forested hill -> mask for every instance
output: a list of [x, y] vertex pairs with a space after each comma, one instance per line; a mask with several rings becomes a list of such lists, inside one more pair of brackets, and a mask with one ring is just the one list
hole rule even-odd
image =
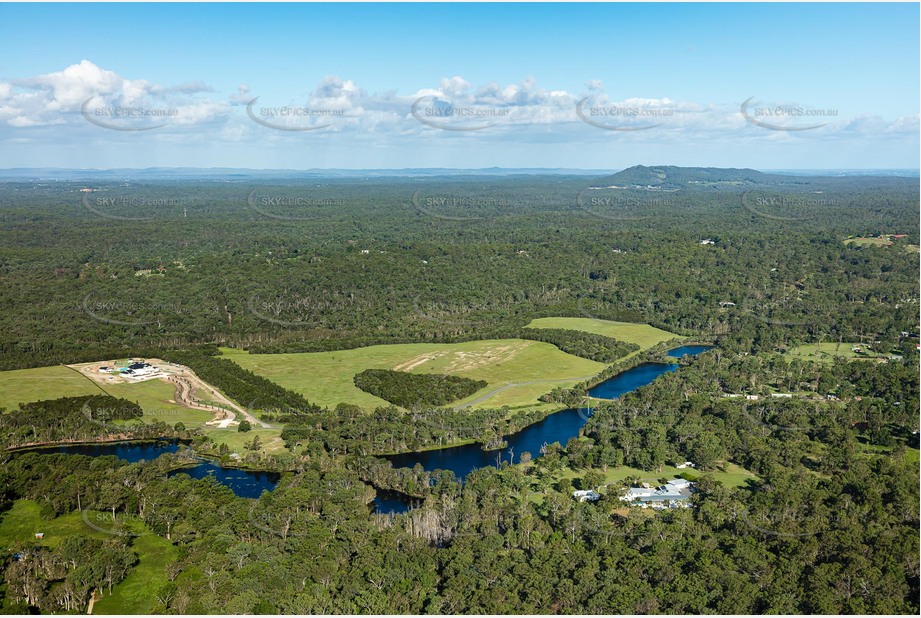
[[682, 189], [702, 185], [725, 184], [729, 186], [750, 185], [768, 185], [789, 180], [787, 177], [762, 173], [751, 169], [663, 166], [650, 166], [637, 165], [599, 180], [599, 186], [603, 183], [623, 187], [658, 187], [664, 189]]
[[[596, 187], [615, 187], [634, 189], [674, 191], [679, 189], [688, 190], [741, 190], [770, 187], [777, 188], [801, 188], [820, 184], [825, 188], [832, 186], [842, 189], [854, 186], [862, 177], [813, 176], [789, 175], [774, 173], [766, 173], [746, 168], [682, 167], [674, 166], [651, 166], [637, 165], [616, 173], [596, 179], [592, 185]], [[890, 178], [874, 178], [883, 186], [903, 186], [903, 179], [892, 177]]]
[[[765, 173], [745, 168], [680, 167], [674, 166], [648, 166], [638, 165], [610, 175], [599, 178], [592, 184], [597, 187], [617, 187], [633, 189], [658, 190], [672, 191], [679, 190], [745, 190], [759, 187], [788, 188], [806, 187], [815, 184], [837, 184], [842, 188], [852, 179], [833, 177], [811, 176], [797, 176]], [[891, 179], [879, 179], [886, 181]]]

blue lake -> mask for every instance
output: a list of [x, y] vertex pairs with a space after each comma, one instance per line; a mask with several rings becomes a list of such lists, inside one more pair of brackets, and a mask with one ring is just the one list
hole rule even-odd
[[178, 451], [181, 445], [175, 440], [163, 440], [154, 442], [127, 442], [100, 444], [68, 445], [42, 448], [37, 450], [44, 453], [56, 453], [77, 454], [91, 456], [98, 456], [113, 455], [130, 462], [147, 461], [155, 459], [164, 453], [174, 453]]
[[[590, 412], [585, 409], [567, 409], [548, 416], [544, 419], [527, 427], [516, 433], [506, 437], [508, 446], [503, 449], [484, 451], [479, 444], [471, 444], [434, 450], [393, 455], [385, 457], [397, 468], [404, 467], [413, 468], [417, 463], [430, 472], [436, 469], [452, 470], [458, 479], [462, 479], [475, 469], [491, 466], [496, 466], [502, 461], [518, 463], [521, 453], [528, 451], [534, 459], [540, 456], [540, 450], [543, 445], [559, 441], [564, 446], [569, 439], [578, 435], [579, 431], [589, 418]], [[511, 461], [510, 449], [514, 450], [514, 461]]]
[[652, 363], [643, 363], [633, 368], [623, 372], [589, 389], [587, 395], [601, 399], [614, 399], [648, 384], [661, 375], [678, 369], [678, 364]]
[[196, 479], [204, 479], [209, 476], [213, 476], [218, 482], [228, 487], [238, 496], [246, 498], [258, 498], [265, 491], [271, 492], [276, 486], [280, 477], [277, 473], [225, 468], [211, 461], [204, 461], [194, 467], [176, 470], [169, 473], [170, 477], [180, 474], [186, 474]]
[[[576, 437], [591, 415], [591, 410], [584, 409], [566, 409], [552, 414], [542, 420], [506, 437], [507, 447], [485, 452], [478, 443], [433, 450], [392, 455], [386, 457], [394, 466], [412, 468], [418, 464], [428, 471], [440, 469], [453, 471], [456, 477], [462, 481], [472, 470], [489, 466], [497, 466], [501, 461], [519, 463], [521, 453], [528, 451], [533, 458], [540, 457], [542, 445], [557, 442], [564, 446], [570, 438]], [[611, 378], [588, 390], [588, 395], [601, 399], [614, 399], [648, 384], [665, 373], [678, 370], [679, 364], [643, 363]], [[700, 354], [714, 346], [682, 346], [669, 351], [668, 355], [674, 357]], [[510, 448], [514, 454], [513, 460]]]
[[688, 355], [696, 355], [714, 348], [714, 346], [706, 345], [687, 345], [685, 346], [681, 346], [668, 351], [667, 356], [671, 357], [678, 358]]
[[[193, 478], [200, 479], [212, 476], [220, 483], [230, 488], [238, 496], [248, 498], [258, 498], [263, 490], [272, 491], [278, 483], [279, 475], [274, 473], [224, 468], [211, 461], [203, 460], [193, 467], [180, 469], [170, 472], [169, 476], [180, 474], [187, 474]], [[177, 440], [163, 440], [154, 442], [128, 442], [101, 444], [67, 445], [36, 449], [36, 452], [76, 454], [91, 456], [113, 455], [129, 462], [150, 461], [165, 453], [176, 453], [183, 447]]]

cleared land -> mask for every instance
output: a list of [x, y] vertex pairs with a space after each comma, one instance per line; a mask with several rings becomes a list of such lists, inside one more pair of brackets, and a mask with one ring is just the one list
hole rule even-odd
[[68, 396], [75, 396], [101, 394], [102, 392], [98, 386], [78, 372], [64, 366], [52, 366], [29, 369], [4, 371], [0, 372], [0, 408], [15, 409], [19, 404]]
[[[270, 427], [249, 414], [245, 409], [202, 381], [188, 368], [167, 363], [159, 359], [146, 359], [158, 368], [158, 373], [138, 381], [126, 379], [122, 376], [99, 372], [101, 366], [126, 366], [130, 360], [118, 360], [0, 372], [0, 408], [14, 409], [21, 403], [72, 396], [104, 393], [138, 403], [144, 411], [146, 421], [158, 420], [172, 424], [182, 421], [187, 427], [198, 426], [206, 427], [235, 425], [234, 416], [247, 417], [255, 426]], [[176, 397], [182, 385], [187, 386], [186, 401]], [[226, 413], [222, 410], [234, 410]]]
[[590, 318], [564, 317], [535, 318], [527, 327], [532, 328], [554, 328], [576, 330], [611, 337], [629, 343], [634, 343], [640, 346], [641, 350], [649, 348], [662, 342], [674, 339], [680, 340], [686, 338], [645, 324], [619, 322]]
[[[222, 349], [223, 355], [245, 368], [274, 381], [280, 385], [302, 394], [313, 403], [331, 407], [342, 402], [358, 405], [367, 410], [388, 405], [384, 400], [354, 387], [353, 376], [364, 369], [377, 368], [423, 373], [436, 373], [462, 376], [487, 381], [487, 387], [451, 405], [462, 405], [473, 402], [475, 407], [541, 406], [538, 397], [558, 386], [571, 386], [600, 372], [606, 365], [564, 353], [551, 344], [517, 339], [478, 341], [454, 344], [403, 344], [374, 346], [356, 349], [321, 353], [249, 354], [242, 350]], [[496, 390], [508, 385], [519, 385], [501, 390]], [[495, 391], [490, 397], [482, 397]]]
[[144, 421], [160, 420], [172, 424], [180, 421], [189, 426], [196, 426], [213, 419], [213, 413], [188, 408], [177, 403], [174, 399], [174, 385], [159, 379], [133, 383], [99, 384], [76, 370], [63, 366], [53, 366], [0, 372], [0, 408], [11, 410], [23, 403], [73, 396], [107, 394], [138, 403], [144, 411]]
[[890, 246], [894, 244], [892, 241], [885, 237], [882, 238], [878, 237], [856, 237], [847, 239], [843, 242], [847, 244], [853, 244], [861, 246]]
[[860, 246], [873, 246], [886, 247], [898, 244], [907, 252], [914, 253], [919, 252], [919, 245], [909, 244], [905, 244], [903, 239], [900, 243], [900, 239], [891, 240], [887, 237], [856, 237], [843, 240], [844, 244], [852, 244]]
[[[689, 478], [696, 479], [705, 475], [710, 476], [729, 488], [744, 486], [749, 480], [758, 481], [757, 475], [736, 464], [729, 462], [724, 462], [719, 465], [717, 470], [704, 472], [693, 469], [678, 469], [672, 466], [663, 466], [660, 471], [648, 471], [628, 466], [621, 466], [607, 470], [600, 490], [601, 494], [616, 493], [615, 489], [607, 487], [612, 484], [618, 484], [629, 477], [635, 477], [639, 483], [649, 483], [653, 485], [658, 485], [660, 479], [672, 479], [683, 475]], [[585, 471], [578, 472], [566, 466], [552, 477], [554, 482], [564, 479], [571, 479], [581, 478], [585, 475]], [[532, 491], [527, 498], [532, 502], [539, 504], [543, 502], [544, 496], [542, 492]]]
[[[836, 357], [848, 360], [873, 360], [877, 358], [884, 358], [885, 356], [858, 343], [841, 342], [843, 343], [826, 343], [806, 344], [792, 349], [786, 352], [786, 356], [807, 360], [829, 363], [833, 363]], [[862, 354], [853, 351], [854, 346], [865, 350]]]
[[173, 384], [162, 380], [158, 379], [131, 384], [121, 384], [107, 385], [102, 388], [113, 397], [120, 397], [139, 404], [144, 411], [143, 420], [148, 422], [158, 420], [173, 425], [178, 422], [183, 422], [188, 428], [201, 425], [215, 417], [212, 412], [192, 409], [178, 404], [175, 399], [175, 388]]
[[[636, 477], [639, 482], [644, 482], [655, 484], [662, 478], [669, 479], [685, 475], [698, 478], [705, 475], [711, 476], [728, 487], [732, 488], [744, 485], [749, 480], [757, 480], [757, 475], [731, 462], [723, 462], [715, 471], [704, 472], [693, 469], [679, 469], [672, 466], [663, 466], [661, 471], [653, 472], [627, 466], [623, 466], [609, 469], [605, 474], [604, 485], [621, 481], [629, 477]], [[567, 467], [559, 478], [571, 478], [582, 477], [584, 473], [577, 473]]]
[[285, 451], [284, 442], [281, 438], [281, 429], [275, 428], [268, 429], [255, 427], [250, 432], [239, 432], [237, 427], [223, 428], [208, 428], [207, 435], [219, 444], [224, 443], [234, 452], [244, 455], [251, 452], [244, 447], [245, 443], [251, 443], [254, 437], [258, 435], [261, 443], [259, 450], [260, 454], [264, 449], [267, 453], [279, 453]]

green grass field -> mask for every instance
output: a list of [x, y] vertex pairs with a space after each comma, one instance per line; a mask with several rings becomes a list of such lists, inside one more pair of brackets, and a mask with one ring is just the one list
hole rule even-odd
[[551, 328], [575, 330], [611, 337], [629, 343], [634, 343], [640, 346], [641, 350], [646, 349], [668, 340], [675, 339], [684, 339], [684, 337], [656, 328], [647, 324], [619, 322], [589, 318], [563, 317], [536, 318], [526, 327], [531, 328]]
[[786, 356], [806, 360], [829, 363], [832, 363], [836, 357], [848, 360], [871, 360], [877, 357], [877, 352], [872, 350], [867, 351], [864, 346], [865, 353], [861, 355], [851, 350], [854, 346], [862, 347], [860, 343], [846, 342], [839, 343], [828, 343], [806, 344], [792, 349], [786, 352]]
[[139, 404], [144, 411], [143, 420], [147, 422], [160, 420], [172, 425], [178, 422], [182, 422], [189, 428], [200, 425], [214, 417], [211, 412], [190, 409], [173, 402], [174, 390], [173, 384], [157, 379], [142, 382], [108, 385], [101, 386], [109, 395], [126, 399]]
[[[660, 472], [651, 472], [628, 466], [623, 466], [609, 469], [605, 474], [604, 485], [622, 481], [629, 477], [636, 477], [638, 481], [657, 485], [660, 479], [669, 479], [676, 478], [685, 473], [690, 477], [710, 476], [730, 489], [742, 486], [749, 480], [757, 481], [758, 477], [753, 473], [733, 463], [723, 462], [717, 470], [704, 473], [693, 469], [678, 469], [672, 466], [664, 466]], [[567, 467], [552, 477], [554, 483], [565, 478], [572, 479], [584, 477], [585, 471], [577, 472]], [[528, 498], [532, 503], [539, 504], [543, 502], [544, 497], [542, 492], [535, 491], [529, 494]], [[607, 493], [614, 490], [607, 487], [601, 487], [601, 493]]]
[[52, 366], [31, 369], [4, 371], [0, 372], [0, 408], [15, 409], [19, 404], [68, 396], [95, 395], [104, 393], [138, 403], [144, 411], [144, 421], [161, 420], [172, 425], [180, 421], [191, 428], [214, 418], [212, 413], [194, 410], [172, 403], [174, 389], [172, 385], [158, 379], [135, 383], [111, 384], [100, 385], [73, 369], [63, 366]]
[[905, 252], [914, 253], [919, 252], [919, 245], [909, 244], [902, 244], [905, 242], [899, 240], [891, 241], [887, 238], [869, 237], [856, 237], [843, 240], [844, 244], [852, 244], [860, 246], [874, 246], [883, 247], [900, 245]]
[[[107, 538], [104, 533], [92, 530], [84, 522], [79, 511], [51, 519], [42, 518], [39, 504], [31, 500], [16, 500], [11, 509], [2, 515], [0, 521], [0, 548], [5, 552], [18, 543], [23, 543], [48, 547], [58, 547], [68, 535], [80, 534], [100, 538]], [[44, 532], [44, 538], [40, 540], [34, 539], [34, 533]]]
[[860, 246], [889, 246], [894, 243], [887, 238], [869, 237], [857, 237], [844, 240], [844, 244], [854, 244]]
[[96, 384], [76, 371], [61, 365], [55, 366], [0, 372], [0, 408], [14, 409], [21, 403], [53, 399], [68, 396], [75, 396], [101, 394], [102, 392]]
[[206, 434], [219, 444], [224, 443], [234, 452], [245, 454], [250, 452], [244, 447], [244, 443], [251, 443], [255, 435], [259, 435], [261, 444], [260, 453], [264, 448], [267, 453], [275, 453], [284, 451], [284, 441], [280, 439], [281, 429], [274, 429], [254, 428], [248, 432], [239, 432], [236, 426], [224, 429], [209, 427]]
[[[558, 386], [571, 386], [598, 373], [604, 368], [603, 364], [567, 354], [550, 344], [516, 339], [478, 341], [454, 344], [406, 344], [373, 346], [351, 350], [317, 353], [269, 354], [248, 354], [242, 350], [222, 349], [223, 355], [243, 367], [304, 395], [308, 400], [319, 405], [332, 406], [342, 402], [358, 405], [368, 410], [388, 404], [383, 400], [354, 387], [353, 378], [356, 373], [369, 368], [393, 369], [418, 373], [452, 374], [486, 381], [489, 385], [452, 406], [473, 402], [476, 407], [539, 406], [538, 397]], [[510, 385], [518, 385], [496, 392], [483, 400], [484, 395]]]
[[[139, 561], [124, 580], [113, 588], [113, 594], [107, 595], [95, 604], [94, 614], [150, 614], [156, 607], [156, 593], [167, 580], [165, 566], [177, 559], [177, 550], [169, 541], [152, 533], [142, 521], [130, 520], [127, 527], [137, 535], [132, 542], [132, 549], [138, 555]], [[68, 536], [77, 534], [104, 540], [110, 537], [107, 533], [88, 526], [79, 511], [48, 519], [42, 518], [40, 506], [37, 502], [29, 500], [16, 500], [10, 510], [0, 518], [0, 548], [5, 552], [18, 543], [25, 543], [30, 546], [39, 545], [51, 548], [57, 547]], [[44, 538], [40, 540], [34, 538], [35, 532], [44, 532]], [[94, 513], [90, 512], [88, 516], [91, 522]], [[106, 524], [98, 527], [105, 530]]]
[[[697, 477], [702, 476], [706, 474], [721, 482], [726, 486], [732, 488], [744, 485], [747, 480], [757, 480], [757, 476], [738, 465], [728, 462], [720, 465], [718, 470], [705, 473], [694, 469], [679, 469], [672, 466], [664, 466], [661, 472], [651, 472], [627, 466], [609, 469], [605, 477], [605, 483], [611, 483], [624, 480], [629, 477], [638, 477], [640, 482], [647, 482], [655, 485], [658, 479], [663, 478], [669, 479], [675, 478], [684, 473]], [[574, 478], [585, 473], [578, 474], [567, 468], [560, 478]]]

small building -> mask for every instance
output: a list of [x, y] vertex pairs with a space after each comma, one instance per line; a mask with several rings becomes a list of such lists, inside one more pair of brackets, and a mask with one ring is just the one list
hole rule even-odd
[[666, 487], [670, 490], [675, 489], [679, 490], [690, 488], [692, 485], [691, 481], [681, 478], [677, 478], [667, 482]]
[[772, 393], [771, 396], [777, 398], [792, 398], [793, 396], [792, 394], [788, 393]]
[[715, 241], [711, 239], [705, 239], [699, 242], [700, 245], [711, 245], [715, 244]]
[[578, 490], [573, 492], [573, 498], [581, 502], [596, 502], [602, 498], [600, 494], [592, 490]]
[[42, 532], [37, 532], [34, 534], [34, 538], [37, 539], [43, 539], [44, 535], [44, 533]]
[[696, 466], [693, 462], [685, 461], [685, 462], [677, 464], [675, 467], [678, 469], [693, 468], [697, 467]]
[[736, 303], [729, 301], [720, 301], [719, 304], [720, 307], [735, 307]]

